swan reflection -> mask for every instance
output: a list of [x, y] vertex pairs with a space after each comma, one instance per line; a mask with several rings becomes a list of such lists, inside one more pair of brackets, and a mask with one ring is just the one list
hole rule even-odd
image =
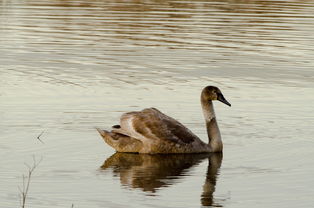
[[[104, 161], [106, 162], [100, 167], [103, 169], [111, 169], [116, 177], [119, 177], [122, 185], [132, 188], [138, 188], [146, 192], [155, 193], [158, 189], [172, 185], [178, 181], [182, 176], [186, 176], [190, 168], [198, 164], [207, 158], [208, 162], [207, 172], [204, 184], [202, 188], [201, 203], [204, 206], [210, 206], [214, 205], [213, 192], [214, 194], [218, 171], [221, 165], [222, 159], [222, 153], [202, 154], [182, 154], [160, 155], [139, 154], [125, 153], [116, 153]], [[219, 206], [216, 203], [215, 206]]]

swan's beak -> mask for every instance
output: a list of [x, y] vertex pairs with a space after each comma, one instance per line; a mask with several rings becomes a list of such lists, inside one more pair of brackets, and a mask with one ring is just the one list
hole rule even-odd
[[231, 107], [231, 104], [224, 98], [223, 94], [219, 93], [217, 95], [217, 100], [218, 100], [223, 103]]

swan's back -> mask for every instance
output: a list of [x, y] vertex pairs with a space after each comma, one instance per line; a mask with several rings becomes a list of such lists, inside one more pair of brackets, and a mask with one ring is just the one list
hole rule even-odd
[[176, 120], [164, 114], [155, 108], [148, 108], [141, 111], [137, 111], [131, 112], [126, 113], [121, 116], [120, 123], [121, 133], [140, 140], [144, 143], [157, 143], [161, 141], [161, 140], [174, 143], [179, 145], [190, 144], [200, 139], [182, 124]]

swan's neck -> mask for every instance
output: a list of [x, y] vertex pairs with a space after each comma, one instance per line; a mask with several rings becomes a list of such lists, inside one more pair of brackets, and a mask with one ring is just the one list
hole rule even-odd
[[223, 145], [220, 132], [218, 127], [218, 123], [217, 123], [213, 105], [212, 101], [204, 100], [203, 99], [201, 100], [203, 112], [205, 119], [208, 137], [209, 141], [208, 144], [210, 147], [212, 152], [221, 152], [223, 148]]

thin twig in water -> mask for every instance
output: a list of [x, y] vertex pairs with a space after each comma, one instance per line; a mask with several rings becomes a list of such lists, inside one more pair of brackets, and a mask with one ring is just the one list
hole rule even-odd
[[31, 167], [30, 165], [25, 163], [25, 164], [28, 168], [28, 173], [26, 177], [24, 174], [22, 175], [23, 185], [22, 190], [21, 187], [18, 187], [18, 188], [20, 192], [20, 204], [21, 208], [25, 208], [25, 207], [27, 196], [29, 189], [30, 184], [32, 175], [37, 166], [39, 165], [42, 160], [42, 157], [37, 163], [35, 156], [33, 156], [33, 164]]
[[40, 138], [44, 132], [43, 130], [37, 137], [37, 138], [40, 142], [44, 144], [44, 143]]

